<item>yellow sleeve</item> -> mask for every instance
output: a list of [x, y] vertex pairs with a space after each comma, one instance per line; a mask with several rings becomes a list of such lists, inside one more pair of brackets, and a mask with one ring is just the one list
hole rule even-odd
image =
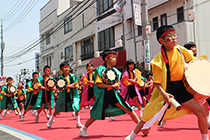
[[123, 84], [127, 86], [131, 85], [131, 83], [127, 81], [129, 80], [125, 77], [123, 79]]
[[28, 92], [32, 92], [33, 90], [34, 89], [28, 86]]
[[137, 77], [138, 78], [137, 83], [138, 81], [138, 86], [141, 86], [141, 80], [142, 82], [141, 77], [141, 72], [137, 69], [135, 69], [135, 77]]
[[101, 77], [97, 74], [95, 81], [95, 83], [96, 85], [102, 83], [103, 83], [103, 81]]
[[86, 85], [87, 85], [88, 80], [85, 76], [83, 79], [83, 84]]
[[161, 84], [162, 80], [162, 70], [157, 66], [155, 64], [152, 68], [153, 74], [153, 83], [156, 83]]
[[42, 85], [38, 80], [37, 85], [39, 87], [43, 86]]
[[1, 94], [3, 95], [7, 94], [2, 90], [1, 89]]
[[192, 60], [197, 58], [193, 56], [193, 53], [192, 53], [188, 50], [185, 48], [181, 46], [179, 46], [184, 56], [186, 64], [187, 63], [191, 61]]

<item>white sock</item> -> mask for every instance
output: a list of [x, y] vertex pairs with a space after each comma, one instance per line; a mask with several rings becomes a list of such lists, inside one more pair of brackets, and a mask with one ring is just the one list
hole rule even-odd
[[24, 108], [22, 111], [22, 114], [24, 114]]
[[202, 140], [209, 140], [208, 134], [201, 134], [202, 138]]
[[209, 116], [206, 116], [207, 121], [209, 124]]
[[75, 117], [77, 121], [78, 124], [80, 121], [80, 115], [76, 116]]
[[[49, 114], [46, 115], [48, 119], [50, 116]], [[53, 115], [52, 114], [52, 116], [53, 116]]]
[[49, 120], [49, 121], [53, 121], [54, 116], [52, 114]]
[[133, 132], [135, 131], [132, 131], [131, 135], [130, 133], [130, 138], [133, 139], [138, 135]]
[[139, 112], [139, 117], [142, 117], [142, 113], [143, 114], [141, 109]]
[[88, 130], [87, 129], [87, 128], [84, 124], [82, 127], [82, 129]]

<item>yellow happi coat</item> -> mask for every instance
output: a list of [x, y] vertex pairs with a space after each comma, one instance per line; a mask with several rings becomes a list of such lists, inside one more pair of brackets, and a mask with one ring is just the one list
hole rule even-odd
[[[144, 112], [141, 120], [145, 122], [149, 121], [156, 113], [158, 113], [163, 106], [164, 104], [164, 100], [162, 96], [156, 88], [154, 88], [150, 102], [147, 104], [144, 110]], [[155, 69], [157, 70], [158, 69], [162, 71], [163, 72], [158, 75], [159, 76], [161, 80], [162, 79], [160, 83], [165, 92], [166, 91], [167, 81], [167, 71], [165, 63], [163, 60], [161, 53], [160, 51], [150, 62], [152, 67], [153, 75], [156, 73]], [[170, 107], [170, 109], [167, 109], [165, 116], [164, 116], [163, 120], [167, 120], [179, 117], [183, 115], [191, 113], [192, 112], [182, 106], [182, 109], [178, 111], [176, 111], [176, 109], [174, 107]], [[187, 63], [193, 59], [196, 59], [192, 55], [188, 50], [181, 46], [178, 46], [180, 49], [184, 57], [184, 58]], [[183, 59], [183, 58], [180, 52], [175, 48], [174, 49], [174, 50], [176, 54], [179, 58], [177, 59]], [[176, 82], [176, 76], [175, 76], [171, 74], [171, 80], [172, 82], [174, 78]], [[170, 71], [172, 71], [171, 69], [171, 65], [170, 67]], [[176, 59], [172, 61], [177, 61]], [[170, 59], [169, 61], [169, 66], [170, 64]], [[184, 73], [182, 71], [183, 75], [184, 77]], [[172, 58], [173, 60], [173, 57]], [[155, 84], [155, 81], [154, 82]]]

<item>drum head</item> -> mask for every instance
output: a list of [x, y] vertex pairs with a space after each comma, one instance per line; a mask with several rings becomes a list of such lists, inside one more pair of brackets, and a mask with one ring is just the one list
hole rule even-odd
[[11, 93], [15, 93], [16, 92], [16, 88], [14, 86], [10, 86], [9, 89], [9, 90]]
[[19, 97], [19, 100], [22, 101], [25, 99], [24, 93], [23, 95], [22, 93]]
[[66, 88], [67, 84], [67, 80], [64, 78], [59, 78], [56, 83], [56, 88], [60, 90], [62, 90]]
[[111, 84], [115, 84], [118, 80], [118, 76], [116, 72], [113, 68], [109, 68], [105, 69], [105, 70], [103, 74], [104, 78], [103, 78], [105, 83]]
[[210, 80], [210, 72], [209, 74], [210, 68], [210, 61], [207, 59], [200, 58], [198, 59], [193, 60], [189, 63], [188, 68], [185, 72], [185, 77], [187, 81], [191, 88], [197, 92], [198, 93], [206, 96], [210, 96], [210, 84], [209, 86]]
[[46, 82], [47, 87], [49, 88], [53, 88], [55, 85], [55, 80], [53, 79], [48, 79]]
[[35, 90], [38, 90], [38, 84], [36, 82], [33, 86], [34, 91]]

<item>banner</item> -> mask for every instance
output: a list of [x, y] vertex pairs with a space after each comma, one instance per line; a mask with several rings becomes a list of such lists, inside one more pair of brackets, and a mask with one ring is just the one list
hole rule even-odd
[[149, 40], [144, 40], [145, 52], [145, 70], [150, 71], [150, 53]]
[[135, 24], [141, 26], [142, 25], [141, 20], [141, 9], [140, 4], [135, 4], [135, 2], [133, 6], [134, 8], [134, 12]]

